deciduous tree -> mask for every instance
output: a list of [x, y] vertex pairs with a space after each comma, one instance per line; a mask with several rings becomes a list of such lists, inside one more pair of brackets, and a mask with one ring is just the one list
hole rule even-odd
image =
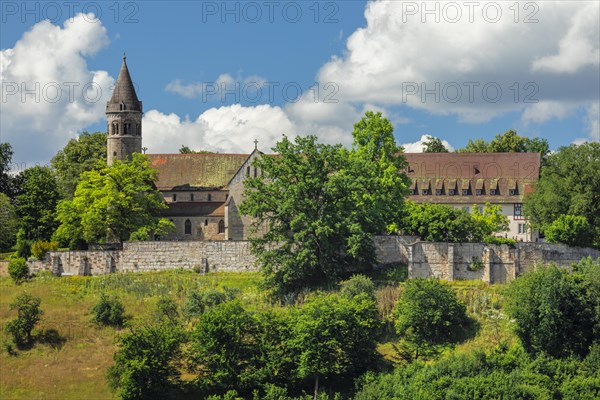
[[134, 152], [131, 162], [117, 161], [110, 167], [84, 172], [78, 185], [73, 199], [61, 201], [58, 207], [57, 219], [61, 224], [57, 230], [55, 237], [60, 243], [72, 245], [81, 239], [89, 243], [102, 243], [128, 240], [131, 234], [143, 227], [158, 227], [159, 211], [166, 208], [161, 195], [154, 187], [153, 183], [157, 178], [157, 171], [151, 167], [147, 157]]
[[532, 226], [544, 233], [550, 230], [553, 223], [564, 215], [581, 216], [586, 219], [593, 233], [590, 242], [596, 247], [600, 248], [600, 173], [600, 143], [592, 142], [572, 146], [562, 147], [556, 152], [548, 156], [547, 163], [541, 168], [541, 174], [535, 192], [525, 195], [524, 212], [529, 218]]
[[444, 145], [441, 140], [441, 139], [431, 136], [427, 135], [427, 140], [423, 143], [422, 148], [424, 153], [448, 153], [448, 150]]
[[20, 174], [22, 179], [21, 192], [15, 199], [16, 210], [21, 222], [25, 235], [28, 239], [49, 240], [57, 226], [55, 219], [56, 211], [56, 207], [61, 198], [55, 175], [49, 167], [44, 167], [36, 166], [25, 170]]
[[51, 164], [56, 173], [57, 178], [57, 182], [65, 199], [72, 199], [79, 180], [82, 173], [97, 168], [101, 168], [106, 161], [106, 155], [107, 137], [106, 133], [98, 132], [92, 133], [84, 132], [76, 139], [71, 139], [64, 148], [57, 153], [51, 160]]
[[401, 171], [405, 162], [393, 138], [391, 124], [379, 114], [369, 113], [355, 125], [353, 149], [347, 150], [338, 145], [334, 146], [317, 143], [316, 136], [297, 137], [293, 143], [286, 136], [272, 149], [279, 155], [275, 157], [266, 156], [257, 158], [254, 165], [262, 171], [261, 177], [246, 179], [245, 201], [240, 206], [241, 213], [254, 217], [254, 227], [268, 226], [266, 235], [252, 239], [252, 250], [257, 256], [267, 283], [279, 296], [313, 285], [335, 280], [349, 266], [369, 267], [375, 258], [372, 237], [396, 226], [401, 216], [408, 179]]

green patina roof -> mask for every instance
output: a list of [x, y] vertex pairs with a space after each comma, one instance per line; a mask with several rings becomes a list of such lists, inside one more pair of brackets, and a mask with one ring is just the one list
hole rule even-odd
[[152, 166], [158, 170], [159, 174], [159, 179], [155, 184], [159, 190], [167, 190], [191, 188], [209, 188], [224, 187], [249, 156], [248, 154], [148, 154]]

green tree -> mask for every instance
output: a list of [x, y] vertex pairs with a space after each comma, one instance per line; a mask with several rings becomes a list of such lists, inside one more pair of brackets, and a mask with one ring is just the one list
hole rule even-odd
[[572, 246], [578, 246], [583, 247], [592, 245], [594, 233], [585, 217], [581, 216], [568, 215], [562, 214], [545, 229], [545, 236], [549, 243], [563, 243]]
[[40, 307], [41, 299], [30, 295], [26, 293], [23, 293], [16, 298], [10, 305], [10, 310], [16, 309], [18, 314], [16, 318], [8, 322], [5, 329], [12, 336], [15, 343], [20, 347], [29, 345], [33, 342], [32, 332], [36, 325], [40, 320], [43, 313]]
[[3, 193], [0, 193], [0, 227], [2, 227], [0, 230], [0, 250], [6, 250], [11, 248], [16, 242], [16, 235], [19, 228], [19, 222], [16, 211], [9, 197]]
[[312, 378], [314, 382], [314, 399], [318, 396], [320, 378], [342, 378], [346, 380], [350, 377], [359, 375], [372, 362], [376, 346], [376, 337], [378, 329], [377, 311], [375, 301], [365, 294], [351, 298], [333, 293], [331, 294], [320, 294], [308, 300], [303, 307], [296, 309], [293, 313], [290, 341], [290, 345], [294, 350], [297, 366], [297, 373], [300, 378]]
[[114, 365], [109, 368], [107, 376], [111, 387], [116, 390], [120, 398], [127, 400], [140, 399], [164, 399], [170, 388], [177, 383], [179, 376], [177, 361], [180, 355], [180, 347], [184, 337], [181, 331], [170, 324], [132, 328], [130, 332], [118, 337], [118, 351], [113, 355]]
[[14, 178], [10, 174], [11, 168], [11, 164], [13, 153], [12, 146], [8, 143], [0, 143], [0, 193], [4, 194], [11, 198], [14, 197], [15, 192], [14, 183], [15, 185]]
[[197, 151], [192, 149], [186, 145], [182, 145], [179, 150], [179, 153], [182, 154], [213, 154], [214, 152], [203, 150], [199, 150]]
[[223, 392], [232, 388], [246, 392], [256, 386], [260, 368], [259, 362], [260, 350], [258, 344], [259, 326], [254, 316], [243, 308], [238, 300], [221, 304], [211, 308], [202, 314], [194, 332], [192, 336], [193, 346], [193, 360], [199, 368], [199, 380], [204, 386], [213, 390]]
[[267, 227], [267, 234], [252, 238], [252, 250], [259, 260], [266, 283], [278, 297], [305, 287], [335, 280], [349, 266], [370, 266], [376, 258], [371, 235], [383, 233], [398, 222], [401, 215], [408, 179], [401, 171], [405, 161], [394, 141], [391, 124], [379, 114], [368, 113], [356, 126], [354, 131], [355, 145], [350, 151], [338, 145], [334, 146], [317, 143], [316, 136], [298, 137], [292, 143], [286, 136], [273, 149], [279, 156], [257, 158], [254, 165], [262, 171], [261, 176], [245, 180], [245, 199], [240, 206], [241, 213], [254, 217], [253, 228]]
[[426, 203], [418, 203], [407, 201], [406, 214], [401, 225], [401, 231], [409, 235], [418, 235], [423, 241], [448, 242], [469, 242], [482, 240], [481, 230], [475, 221], [468, 212], [446, 205]]
[[431, 136], [427, 135], [427, 139], [423, 144], [423, 152], [426, 153], [448, 153], [448, 150], [442, 142], [441, 139]]
[[65, 199], [72, 199], [79, 180], [82, 173], [97, 168], [101, 168], [106, 162], [107, 133], [98, 132], [92, 133], [84, 132], [76, 139], [71, 139], [63, 149], [59, 151], [51, 160], [51, 164], [56, 173], [58, 185]]
[[537, 152], [541, 154], [542, 164], [544, 164], [547, 156], [550, 152], [548, 141], [546, 139], [536, 138], [531, 139], [526, 137], [519, 136], [515, 130], [510, 130], [502, 134], [498, 134], [492, 141], [488, 143], [481, 139], [469, 140], [465, 148], [458, 149], [457, 152], [479, 152], [483, 153], [500, 152]]
[[593, 326], [595, 322], [593, 304], [573, 274], [566, 270], [552, 265], [522, 275], [515, 280], [508, 288], [505, 308], [510, 317], [515, 320], [515, 331], [525, 349], [531, 353], [544, 353], [556, 357], [562, 357], [572, 355], [579, 355], [583, 356], [587, 353], [594, 338]]
[[102, 293], [98, 302], [92, 308], [92, 313], [94, 322], [104, 325], [118, 327], [122, 326], [125, 320], [124, 311], [124, 306], [118, 297], [112, 295], [112, 297]]
[[551, 225], [563, 215], [581, 216], [586, 219], [593, 233], [591, 241], [594, 247], [600, 248], [600, 174], [596, 171], [600, 171], [600, 143], [591, 142], [580, 145], [573, 145], [566, 147], [562, 147], [556, 152], [548, 156], [546, 164], [542, 168], [535, 192], [526, 194], [524, 202], [524, 213], [529, 217], [532, 227], [540, 230], [544, 234], [550, 229]]
[[502, 212], [502, 205], [491, 205], [490, 203], [486, 203], [481, 213], [476, 205], [472, 205], [471, 217], [479, 228], [480, 236], [484, 238], [500, 232], [508, 231], [509, 227], [509, 220]]
[[19, 258], [13, 258], [9, 261], [8, 270], [10, 276], [17, 285], [25, 281], [29, 276], [29, 269], [26, 262], [25, 258], [17, 257]]
[[437, 279], [416, 278], [406, 282], [404, 290], [395, 307], [396, 319], [396, 332], [415, 348], [415, 358], [419, 357], [420, 352], [433, 349], [437, 346], [443, 345], [457, 341], [464, 334], [464, 330], [469, 321], [466, 312], [466, 306], [459, 301], [451, 287]]
[[55, 239], [64, 244], [74, 245], [80, 238], [89, 243], [100, 243], [129, 240], [131, 234], [143, 227], [155, 228], [159, 224], [158, 212], [166, 208], [161, 195], [153, 186], [157, 178], [157, 171], [151, 167], [147, 157], [135, 152], [131, 162], [117, 161], [110, 167], [84, 172], [78, 185], [73, 199], [61, 201], [57, 209], [57, 219], [61, 224], [56, 232]]
[[52, 171], [49, 167], [44, 167], [36, 166], [25, 170], [20, 174], [22, 179], [21, 192], [15, 199], [16, 212], [19, 217], [27, 239], [49, 240], [57, 226], [55, 219], [56, 211], [56, 207], [61, 198], [56, 179]]

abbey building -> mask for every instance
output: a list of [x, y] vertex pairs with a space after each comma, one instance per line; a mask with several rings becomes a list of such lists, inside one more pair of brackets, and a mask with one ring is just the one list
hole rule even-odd
[[[238, 209], [242, 196], [244, 179], [248, 176], [258, 176], [261, 172], [252, 166], [252, 160], [261, 154], [256, 145], [250, 154], [148, 154], [153, 167], [158, 170], [159, 176], [155, 184], [169, 208], [162, 215], [175, 223], [176, 233], [161, 239], [192, 240], [243, 240], [249, 237], [250, 218], [241, 215]], [[502, 211], [510, 220], [509, 231], [501, 235], [521, 241], [537, 241], [537, 233], [529, 228], [522, 209], [524, 195], [532, 190], [539, 176], [540, 154], [534, 153], [406, 153], [409, 166], [407, 173], [411, 181], [409, 200], [451, 205], [469, 211], [473, 205], [482, 209], [486, 203], [501, 205]], [[110, 166], [114, 160], [125, 160], [135, 152], [142, 152], [142, 102], [138, 100], [124, 56], [123, 62], [115, 88], [106, 110], [108, 128], [107, 161]]]

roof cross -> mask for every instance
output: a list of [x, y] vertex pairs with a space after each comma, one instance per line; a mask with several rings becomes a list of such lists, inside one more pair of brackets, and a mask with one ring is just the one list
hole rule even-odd
[[256, 138], [254, 141], [255, 147], [255, 151], [257, 149], [258, 141]]

